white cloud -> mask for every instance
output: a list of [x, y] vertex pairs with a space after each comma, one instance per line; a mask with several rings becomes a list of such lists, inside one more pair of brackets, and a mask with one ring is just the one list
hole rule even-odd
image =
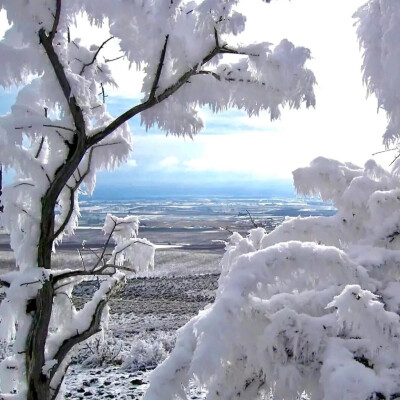
[[136, 160], [134, 159], [129, 159], [127, 162], [127, 166], [133, 168], [138, 166], [136, 165], [138, 165]]
[[[284, 110], [281, 120], [271, 122], [267, 115], [249, 118], [236, 111], [215, 114], [208, 110], [201, 110], [207, 126], [204, 134], [200, 133], [194, 140], [165, 136], [161, 134], [135, 135], [139, 131], [134, 129], [134, 159], [129, 160], [125, 168], [136, 168], [135, 173], [152, 171], [157, 175], [159, 171], [176, 176], [176, 171], [199, 173], [213, 177], [213, 172], [225, 173], [228, 179], [235, 174], [258, 178], [290, 178], [292, 170], [307, 165], [314, 157], [321, 156], [362, 164], [375, 152], [381, 150], [381, 136], [385, 129], [386, 119], [384, 113], [376, 114], [376, 99], [366, 100], [360, 71], [361, 59], [351, 15], [366, 0], [307, 0], [295, 1], [281, 0], [265, 4], [257, 0], [243, 0], [240, 5], [248, 16], [247, 28], [240, 40], [244, 42], [269, 41], [276, 43], [286, 37], [297, 45], [310, 47], [313, 58], [308, 65], [316, 74], [318, 83], [316, 109]], [[111, 64], [121, 88], [116, 92], [110, 92], [109, 103], [113, 94], [135, 98], [139, 95], [142, 75], [133, 69], [129, 70], [126, 61], [117, 61]], [[87, 40], [98, 43], [108, 37], [108, 32], [94, 30], [89, 37], [81, 20], [78, 27], [84, 29]], [[378, 155], [375, 159], [387, 168], [393, 153]], [[106, 51], [108, 57], [117, 55], [115, 46], [111, 41]], [[4, 11], [0, 15], [0, 26], [4, 26]], [[124, 109], [129, 107], [125, 100], [120, 102]]]
[[175, 166], [179, 164], [179, 160], [177, 157], [171, 156], [163, 159], [160, 163], [160, 167], [163, 168], [167, 168]]

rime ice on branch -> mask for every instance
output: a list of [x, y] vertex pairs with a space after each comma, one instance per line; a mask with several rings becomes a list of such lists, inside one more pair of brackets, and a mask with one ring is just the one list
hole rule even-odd
[[[94, 193], [97, 171], [116, 168], [127, 160], [133, 147], [128, 120], [140, 113], [142, 123], [148, 128], [155, 125], [167, 133], [192, 136], [204, 126], [197, 108], [208, 105], [215, 113], [234, 106], [253, 116], [265, 110], [273, 118], [279, 117], [281, 106], [297, 107], [314, 105], [314, 75], [305, 67], [310, 51], [284, 40], [275, 47], [267, 43], [231, 45], [233, 37], [245, 29], [246, 17], [236, 10], [237, 0], [157, 0], [153, 1], [99, 0], [0, 0], [0, 9], [5, 10], [11, 26], [0, 43], [1, 66], [0, 87], [19, 87], [17, 98], [9, 113], [0, 118], [0, 165], [15, 172], [13, 183], [4, 188], [2, 198], [4, 205], [3, 223], [9, 232], [19, 271], [0, 277], [0, 283], [7, 295], [1, 306], [1, 330], [14, 338], [14, 356], [2, 363], [1, 370], [11, 372], [13, 377], [0, 379], [0, 397], [36, 400], [53, 400], [59, 395], [71, 348], [101, 330], [101, 316], [112, 291], [122, 280], [121, 269], [144, 269], [153, 264], [154, 249], [150, 243], [137, 237], [137, 221], [133, 218], [122, 220], [108, 215], [105, 224], [106, 242], [89, 265], [81, 248], [82, 268], [77, 271], [52, 271], [52, 253], [66, 236], [73, 234], [79, 223], [79, 192]], [[133, 100], [130, 108], [115, 119], [107, 111], [107, 88], [116, 85], [110, 63], [122, 58], [144, 73], [141, 101]], [[95, 276], [105, 279], [99, 290], [83, 310], [78, 312], [71, 306], [70, 297], [73, 287], [81, 278]], [[100, 27], [110, 35], [103, 41], [89, 45], [80, 36], [79, 17], [84, 14], [92, 26]], [[111, 257], [106, 250], [112, 238], [117, 242]]]

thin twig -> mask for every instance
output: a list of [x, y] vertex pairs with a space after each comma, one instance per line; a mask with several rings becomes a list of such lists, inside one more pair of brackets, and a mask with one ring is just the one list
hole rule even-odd
[[233, 231], [232, 231], [226, 227], [221, 227], [218, 229], [223, 230], [224, 230], [231, 234], [233, 234]]
[[391, 149], [387, 149], [373, 153], [372, 152], [372, 156], [388, 152], [393, 151], [399, 150], [397, 149], [399, 148], [395, 148]]
[[35, 185], [31, 183], [27, 182], [23, 182], [19, 183], [13, 186], [15, 188], [19, 187], [20, 186], [26, 185], [28, 186], [35, 187]]
[[82, 253], [80, 249], [77, 249], [78, 252], [80, 257], [82, 266], [85, 271], [86, 271], [86, 267], [84, 261]]
[[33, 281], [20, 284], [20, 286], [27, 286], [38, 283], [42, 283], [41, 282], [40, 280], [35, 280], [37, 281]]
[[249, 216], [252, 223], [255, 228], [258, 228], [258, 225], [256, 224], [249, 211], [246, 209], [246, 211]]
[[91, 66], [96, 60], [99, 53], [105, 45], [108, 42], [114, 38], [114, 36], [111, 36], [111, 37], [104, 41], [97, 50], [94, 55], [92, 59], [89, 63], [84, 64], [79, 74], [79, 75], [83, 75], [84, 71], [85, 71], [86, 67]]
[[400, 156], [400, 151], [399, 153], [393, 160], [389, 165], [390, 167]]
[[[43, 127], [47, 127], [56, 128], [69, 131], [73, 133], [75, 133], [74, 129], [67, 127], [57, 125], [49, 124], [43, 124]], [[15, 129], [17, 129], [16, 127]]]
[[39, 156], [41, 152], [44, 142], [45, 139], [43, 135], [42, 137], [39, 145], [39, 147], [35, 156], [35, 158], [36, 160]]
[[98, 261], [95, 265], [92, 270], [95, 270], [100, 263], [103, 259], [108, 245], [111, 239], [117, 225], [116, 221], [113, 219], [112, 218], [114, 225], [104, 245], [102, 250], [101, 255]]
[[104, 63], [108, 63], [111, 62], [116, 61], [126, 56], [124, 55], [122, 55], [115, 58], [111, 59], [107, 59], [103, 60], [106, 62]]

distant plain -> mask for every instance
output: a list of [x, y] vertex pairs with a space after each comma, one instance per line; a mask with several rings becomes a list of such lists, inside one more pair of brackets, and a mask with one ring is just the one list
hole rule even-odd
[[[130, 276], [124, 289], [116, 294], [110, 302], [110, 321], [104, 335], [82, 346], [81, 351], [74, 356], [66, 381], [66, 398], [73, 399], [109, 398], [130, 399], [140, 399], [146, 387], [149, 371], [165, 358], [174, 345], [176, 330], [214, 299], [219, 277], [220, 263], [230, 232], [237, 231], [244, 235], [256, 224], [270, 231], [284, 220], [286, 216], [331, 215], [336, 212], [331, 205], [314, 199], [214, 198], [198, 198], [186, 196], [178, 199], [164, 198], [150, 198], [118, 201], [82, 200], [80, 227], [74, 235], [59, 245], [54, 256], [54, 268], [80, 268], [83, 263], [77, 249], [91, 249], [85, 255], [85, 261], [88, 265], [96, 259], [93, 253], [102, 248], [106, 239], [101, 229], [106, 214], [111, 213], [118, 216], [137, 215], [140, 219], [139, 237], [145, 237], [156, 245], [155, 268], [151, 271]], [[0, 233], [0, 272], [15, 269], [15, 261], [9, 245], [9, 237], [3, 229]], [[74, 292], [73, 301], [78, 308], [89, 299], [95, 288], [95, 282], [89, 280], [80, 284]], [[203, 399], [205, 394], [194, 386], [191, 390], [191, 399]], [[7, 344], [0, 345], [0, 358], [7, 354]]]

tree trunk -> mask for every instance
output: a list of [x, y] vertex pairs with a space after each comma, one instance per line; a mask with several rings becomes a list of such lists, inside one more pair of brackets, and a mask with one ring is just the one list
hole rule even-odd
[[54, 290], [52, 280], [46, 280], [42, 287], [38, 292], [36, 299], [35, 309], [29, 333], [27, 339], [26, 369], [28, 389], [27, 400], [51, 400], [52, 398], [50, 391], [50, 380], [42, 373], [42, 369], [45, 363], [45, 346], [48, 333], [48, 329], [52, 311]]
[[0, 212], [1, 214], [4, 210], [4, 206], [2, 204], [2, 166], [0, 163]]
[[[33, 306], [27, 312], [32, 313], [32, 321], [26, 344], [26, 369], [28, 389], [27, 400], [52, 400], [56, 393], [52, 393], [50, 386], [50, 380], [41, 372], [45, 363], [45, 349], [48, 332], [53, 306], [54, 290], [52, 277], [49, 278], [38, 292], [36, 297], [33, 301]], [[78, 166], [85, 153], [85, 141], [81, 135], [77, 145], [72, 153], [68, 158], [65, 164], [60, 168], [47, 192], [42, 199], [42, 207], [40, 229], [40, 236], [38, 245], [37, 268], [51, 269], [54, 237], [55, 209], [57, 199], [62, 189]]]

